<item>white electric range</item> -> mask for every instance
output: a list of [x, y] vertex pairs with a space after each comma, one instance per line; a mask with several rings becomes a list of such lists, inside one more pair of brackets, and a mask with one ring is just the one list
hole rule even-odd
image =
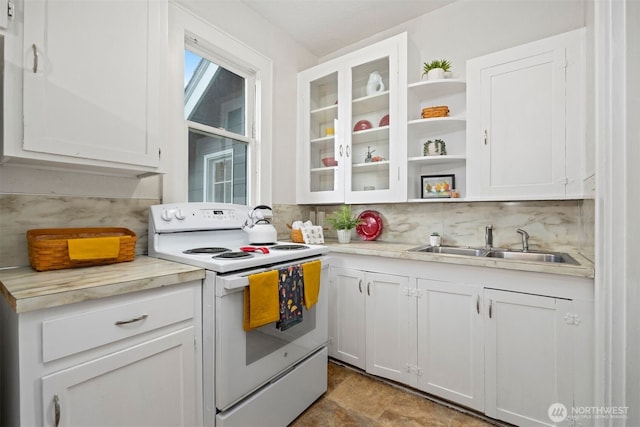
[[[149, 220], [149, 256], [201, 267], [207, 270], [203, 286], [203, 376], [204, 424], [221, 426], [287, 425], [327, 390], [327, 303], [328, 265], [325, 258], [328, 248], [320, 245], [304, 245], [285, 242], [256, 246], [249, 245], [248, 234], [242, 229], [252, 210], [244, 205], [210, 203], [177, 203], [151, 206]], [[283, 269], [314, 260], [322, 261], [320, 292], [318, 303], [303, 313], [302, 322], [284, 331], [277, 328], [275, 322], [247, 332], [243, 329], [244, 293], [250, 275], [266, 271]]]

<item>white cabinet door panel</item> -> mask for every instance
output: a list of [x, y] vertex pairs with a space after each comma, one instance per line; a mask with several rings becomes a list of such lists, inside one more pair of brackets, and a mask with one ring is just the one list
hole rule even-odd
[[410, 354], [410, 342], [416, 338], [410, 336], [410, 332], [416, 328], [411, 328], [411, 307], [415, 305], [415, 298], [409, 295], [409, 281], [408, 277], [367, 272], [365, 277], [367, 298], [366, 309], [367, 330], [366, 335], [367, 356], [366, 360], [367, 372], [397, 381], [412, 385], [415, 381], [415, 377], [407, 368], [407, 364], [415, 364], [415, 355]]
[[161, 1], [72, 1], [49, 0], [25, 2], [24, 44], [25, 48], [24, 93], [24, 151], [151, 167], [158, 166], [163, 104], [161, 77], [165, 69], [163, 35], [166, 35], [166, 3]]
[[548, 408], [555, 403], [562, 403], [569, 411], [573, 404], [572, 327], [564, 320], [564, 316], [571, 311], [571, 301], [567, 300], [513, 292], [484, 289], [485, 311], [485, 352], [486, 364], [485, 381], [486, 399], [485, 412], [488, 416], [523, 426], [555, 425], [548, 417]]
[[57, 405], [60, 427], [81, 426], [113, 426], [117, 425], [156, 426], [175, 426], [196, 425], [196, 402], [194, 328], [189, 327], [150, 341], [44, 377], [42, 382], [44, 426], [55, 426]]
[[366, 357], [365, 313], [364, 272], [356, 270], [332, 267], [331, 278], [331, 286], [335, 289], [336, 297], [334, 304], [335, 316], [333, 320], [337, 326], [329, 328], [336, 332], [332, 339], [332, 344], [334, 348], [332, 352], [336, 358], [365, 370]]
[[480, 411], [484, 410], [484, 354], [482, 324], [481, 288], [462, 284], [422, 279], [418, 279], [418, 287], [420, 294], [418, 301], [418, 365], [422, 372], [418, 379], [418, 388], [425, 391]]
[[584, 29], [570, 32], [472, 59], [467, 62], [468, 89], [467, 94], [468, 117], [467, 122], [467, 180], [469, 197], [477, 198], [502, 198], [506, 197], [529, 198], [552, 198], [581, 194], [584, 135]]

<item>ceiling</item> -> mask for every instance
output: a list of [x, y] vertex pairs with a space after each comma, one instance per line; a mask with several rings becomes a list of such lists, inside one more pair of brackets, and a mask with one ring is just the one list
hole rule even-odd
[[456, 0], [240, 0], [267, 20], [287, 33], [316, 56], [322, 57], [339, 49], [438, 8], [451, 3]]

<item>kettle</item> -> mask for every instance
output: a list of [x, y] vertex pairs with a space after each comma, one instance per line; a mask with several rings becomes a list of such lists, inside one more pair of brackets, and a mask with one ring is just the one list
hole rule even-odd
[[272, 211], [271, 207], [264, 205], [258, 205], [249, 213], [249, 219], [244, 223], [242, 227], [248, 234], [250, 244], [255, 245], [263, 245], [275, 243], [277, 240], [277, 231], [273, 225], [266, 219], [260, 210], [264, 209]]

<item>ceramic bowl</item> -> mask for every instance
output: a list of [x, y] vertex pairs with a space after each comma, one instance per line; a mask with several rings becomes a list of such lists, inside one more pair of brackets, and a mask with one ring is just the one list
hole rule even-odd
[[338, 162], [337, 161], [334, 157], [329, 157], [325, 158], [322, 158], [322, 162], [326, 167], [337, 166]]
[[371, 123], [367, 120], [359, 120], [355, 125], [353, 131], [355, 132], [370, 129], [373, 127]]

